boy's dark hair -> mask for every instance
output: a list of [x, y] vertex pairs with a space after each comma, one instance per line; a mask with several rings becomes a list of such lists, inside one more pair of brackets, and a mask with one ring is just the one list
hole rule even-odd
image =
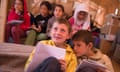
[[69, 33], [71, 33], [72, 29], [70, 24], [68, 20], [63, 18], [58, 18], [60, 19], [56, 19], [53, 23], [52, 27], [54, 24], [55, 22], [56, 24], [56, 22], [60, 24], [65, 24], [68, 28]]
[[82, 41], [86, 43], [87, 46], [91, 41], [94, 45], [94, 40], [91, 32], [87, 30], [79, 30], [78, 32], [73, 35], [72, 40], [75, 41], [73, 40], [78, 41]]
[[51, 5], [52, 4], [47, 1], [43, 1], [40, 5], [40, 7], [43, 5], [45, 5], [49, 11], [50, 10], [52, 9]]
[[60, 7], [63, 13], [64, 13], [64, 9], [63, 5], [59, 4], [56, 4], [54, 8], [54, 12], [56, 7]]

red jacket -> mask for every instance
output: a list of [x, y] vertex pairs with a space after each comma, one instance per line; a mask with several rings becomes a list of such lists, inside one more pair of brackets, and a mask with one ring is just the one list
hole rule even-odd
[[18, 20], [22, 17], [23, 17], [23, 21], [24, 21], [21, 25], [20, 23], [20, 28], [23, 30], [28, 30], [30, 26], [30, 17], [27, 11], [26, 2], [26, 0], [22, 0], [24, 1], [24, 7], [23, 10], [25, 12], [21, 15], [19, 15], [15, 13], [15, 9], [14, 8], [12, 9], [11, 10], [8, 15], [8, 21], [14, 20]]

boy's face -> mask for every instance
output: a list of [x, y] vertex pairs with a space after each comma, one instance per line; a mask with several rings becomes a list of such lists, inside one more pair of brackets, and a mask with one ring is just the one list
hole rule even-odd
[[59, 7], [55, 7], [54, 14], [55, 17], [57, 18], [61, 18], [63, 16], [63, 12], [61, 8]]
[[53, 27], [51, 29], [51, 34], [50, 32], [51, 38], [55, 43], [60, 43], [60, 44], [65, 42], [67, 38], [68, 39], [69, 38], [69, 34], [68, 27], [64, 24], [60, 24], [57, 22], [56, 21], [53, 25]]
[[43, 4], [40, 8], [40, 14], [43, 16], [47, 16], [49, 12], [48, 8], [44, 5]]
[[84, 43], [86, 42], [80, 41], [73, 41], [74, 46], [73, 49], [77, 57], [79, 57], [87, 54], [89, 49], [88, 47], [90, 47]]

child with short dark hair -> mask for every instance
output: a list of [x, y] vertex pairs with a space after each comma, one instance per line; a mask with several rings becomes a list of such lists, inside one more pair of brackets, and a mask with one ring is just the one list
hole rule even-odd
[[30, 32], [29, 31], [28, 36], [25, 42], [26, 45], [34, 45], [36, 41], [45, 40], [48, 38], [46, 32], [48, 21], [52, 16], [53, 15], [50, 15], [51, 8], [51, 4], [47, 1], [43, 1], [40, 5], [40, 14], [38, 16], [37, 15], [35, 19], [36, 23], [34, 25], [33, 23], [31, 27], [32, 31], [31, 29]]
[[60, 18], [64, 18], [64, 7], [62, 5], [58, 4], [56, 5], [55, 6], [53, 12], [54, 17], [53, 15], [53, 17], [49, 19], [47, 27], [47, 33], [49, 37], [49, 32], [53, 24], [53, 23], [55, 20]]
[[[71, 47], [69, 46], [71, 45], [66, 44], [66, 41], [69, 37], [71, 31], [71, 27], [69, 23], [66, 19], [60, 19], [62, 18], [55, 20], [50, 31], [51, 40], [47, 40], [39, 42], [41, 43], [53, 46], [59, 47], [65, 49], [66, 49], [66, 54], [64, 60], [62, 59], [63, 60], [59, 59], [61, 60], [56, 59], [56, 62], [59, 63], [60, 63], [60, 67], [55, 69], [54, 67], [55, 70], [52, 70], [52, 72], [75, 72], [75, 69], [77, 65], [77, 60], [75, 55]], [[26, 64], [26, 70], [31, 61], [33, 57], [35, 51], [34, 49], [30, 56]], [[51, 63], [52, 65], [53, 67], [53, 63], [52, 64], [49, 58], [48, 60], [47, 58], [47, 63], [49, 63], [47, 67], [44, 66], [42, 67], [45, 67], [46, 71], [48, 68], [49, 67], [51, 67]], [[57, 69], [62, 70], [60, 71], [54, 71]], [[49, 70], [46, 72], [51, 72], [51, 70]], [[41, 68], [38, 68], [38, 70], [41, 70]], [[59, 65], [58, 63], [57, 67]], [[56, 66], [55, 64], [54, 66]], [[44, 72], [43, 70], [42, 72]]]
[[[77, 32], [73, 35], [72, 39], [74, 47], [73, 48], [76, 55], [78, 59], [79, 63], [83, 60], [86, 59], [90, 59], [102, 64], [104, 64], [106, 66], [107, 70], [103, 71], [101, 69], [95, 70], [98, 72], [98, 70], [102, 71], [103, 72], [114, 72], [111, 61], [109, 60], [111, 59], [107, 58], [109, 57], [104, 54], [99, 50], [93, 47], [95, 46], [93, 45], [94, 43], [93, 37], [91, 32], [90, 32], [86, 30], [81, 30]], [[88, 71], [87, 71], [85, 72], [90, 72]]]

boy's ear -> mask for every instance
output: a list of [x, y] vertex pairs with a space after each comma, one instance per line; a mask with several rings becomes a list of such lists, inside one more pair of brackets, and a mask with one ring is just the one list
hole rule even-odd
[[89, 50], [90, 49], [93, 48], [93, 43], [91, 41], [88, 45]]

